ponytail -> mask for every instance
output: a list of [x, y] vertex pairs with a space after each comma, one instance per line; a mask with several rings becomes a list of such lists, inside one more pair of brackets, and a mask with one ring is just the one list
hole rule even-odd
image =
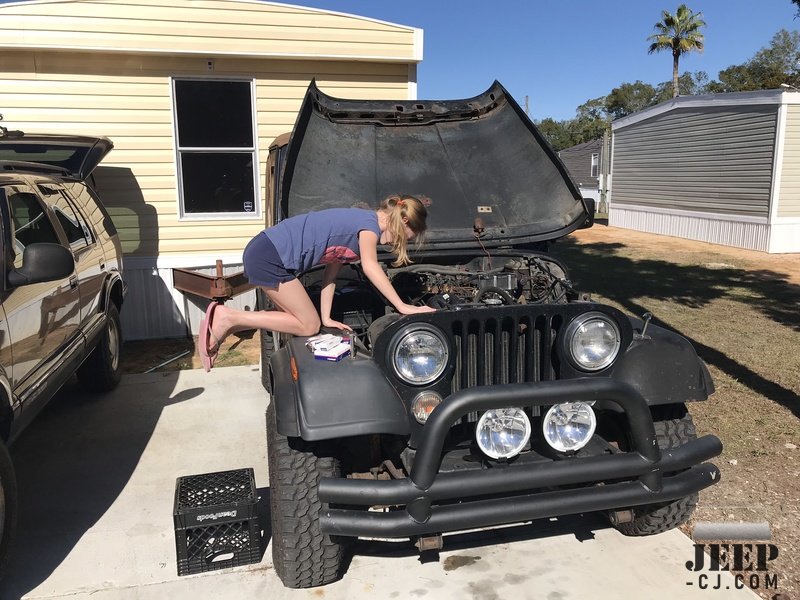
[[387, 214], [387, 230], [391, 235], [392, 252], [397, 257], [392, 266], [398, 267], [406, 265], [412, 262], [408, 255], [408, 242], [405, 228], [406, 224], [414, 232], [418, 241], [426, 229], [427, 208], [419, 198], [409, 195], [393, 195], [386, 198], [381, 204], [379, 208]]

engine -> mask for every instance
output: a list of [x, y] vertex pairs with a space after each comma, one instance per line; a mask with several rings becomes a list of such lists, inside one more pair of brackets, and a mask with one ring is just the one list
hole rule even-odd
[[562, 265], [551, 259], [540, 255], [499, 259], [504, 261], [501, 266], [495, 266], [499, 258], [480, 257], [462, 265], [416, 264], [389, 270], [389, 276], [395, 288], [406, 302], [414, 304], [423, 303], [436, 308], [446, 308], [458, 305], [493, 305], [523, 303], [566, 303], [572, 289]]

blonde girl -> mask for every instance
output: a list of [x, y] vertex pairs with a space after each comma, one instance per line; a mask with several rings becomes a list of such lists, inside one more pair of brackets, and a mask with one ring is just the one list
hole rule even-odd
[[[348, 326], [330, 318], [336, 279], [342, 265], [360, 260], [362, 271], [375, 287], [398, 312], [403, 315], [434, 311], [431, 307], [409, 305], [400, 298], [377, 259], [377, 244], [388, 244], [396, 258], [394, 266], [409, 264], [408, 243], [424, 233], [426, 226], [427, 210], [418, 198], [408, 195], [394, 195], [384, 200], [378, 210], [355, 208], [334, 208], [291, 217], [256, 235], [245, 248], [243, 259], [245, 273], [251, 283], [260, 287], [279, 310], [261, 311], [240, 311], [212, 301], [200, 326], [199, 352], [205, 369], [210, 371], [221, 344], [228, 335], [240, 331], [257, 328], [303, 336], [315, 335], [322, 326], [347, 330]], [[320, 296], [320, 314], [316, 309], [297, 275], [321, 263], [325, 265]]]

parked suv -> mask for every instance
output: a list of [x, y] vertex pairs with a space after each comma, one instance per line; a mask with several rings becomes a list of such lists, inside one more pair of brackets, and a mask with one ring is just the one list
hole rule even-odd
[[121, 345], [120, 309], [126, 291], [121, 275], [121, 248], [117, 233], [106, 211], [87, 179], [96, 165], [114, 147], [109, 139], [73, 136], [27, 135], [0, 128], [0, 262], [3, 274], [0, 301], [0, 518], [2, 537], [0, 541], [0, 562], [5, 556], [16, 513], [16, 487], [13, 466], [6, 448], [74, 372], [85, 387], [98, 392], [112, 390], [121, 379], [120, 351]]
[[[342, 270], [333, 304], [333, 318], [353, 327], [355, 355], [333, 363], [314, 359], [303, 338], [262, 334], [263, 379], [272, 397], [266, 413], [274, 567], [285, 585], [293, 588], [323, 585], [342, 575], [346, 543], [354, 538], [412, 538], [420, 550], [441, 549], [445, 533], [591, 511], [607, 512], [614, 526], [625, 535], [649, 535], [672, 529], [690, 518], [699, 491], [719, 481], [719, 469], [705, 461], [721, 453], [721, 443], [714, 435], [697, 438], [686, 403], [705, 400], [715, 390], [709, 372], [686, 338], [597, 302], [571, 285], [566, 266], [545, 251], [549, 243], [593, 222], [593, 206], [584, 201], [560, 160], [519, 106], [498, 82], [481, 96], [461, 101], [352, 101], [327, 97], [311, 82], [290, 139], [279, 139], [270, 147], [268, 224], [302, 212], [334, 207], [374, 205], [392, 192], [412, 194], [429, 199], [427, 239], [409, 266], [385, 269], [404, 301], [437, 307], [437, 312], [399, 316], [354, 265]], [[320, 271], [304, 273], [303, 282], [318, 302]]]

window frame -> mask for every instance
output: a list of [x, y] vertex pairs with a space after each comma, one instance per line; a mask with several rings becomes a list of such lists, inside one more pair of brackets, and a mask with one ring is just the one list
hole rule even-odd
[[600, 172], [600, 159], [599, 161], [600, 153], [592, 153], [590, 159], [590, 177], [599, 178]]
[[[174, 150], [177, 190], [178, 220], [182, 222], [201, 221], [257, 221], [263, 219], [263, 201], [260, 182], [260, 169], [258, 127], [258, 112], [256, 102], [256, 80], [251, 77], [219, 76], [173, 75], [170, 81], [170, 89], [172, 109]], [[250, 118], [253, 143], [251, 147], [180, 147], [178, 120], [178, 109], [176, 99], [176, 85], [177, 81], [226, 82], [249, 83], [251, 109]], [[190, 213], [185, 210], [182, 153], [201, 154], [225, 153], [244, 154], [251, 153], [253, 166], [254, 211], [250, 212], [222, 212]]]

